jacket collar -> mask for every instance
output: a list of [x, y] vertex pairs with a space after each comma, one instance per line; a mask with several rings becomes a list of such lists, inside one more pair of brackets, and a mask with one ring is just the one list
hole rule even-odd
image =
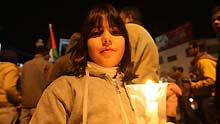
[[110, 67], [106, 68], [108, 67], [103, 67], [99, 65], [95, 64], [97, 63], [92, 62], [88, 62], [87, 65], [87, 70], [88, 70], [90, 75], [101, 77], [102, 77], [107, 75], [112, 78], [117, 74], [118, 68], [119, 67]]

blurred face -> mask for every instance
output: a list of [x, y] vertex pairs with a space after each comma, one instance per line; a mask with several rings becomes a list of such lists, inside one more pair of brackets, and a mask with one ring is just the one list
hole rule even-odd
[[110, 27], [108, 22], [106, 18], [104, 18], [103, 21], [103, 23], [101, 27], [95, 27], [91, 30], [90, 35], [90, 37], [87, 42], [89, 55], [92, 60], [92, 61], [101, 66], [106, 67], [112, 67], [117, 66], [120, 62], [123, 56], [125, 47], [125, 40], [120, 31], [118, 28], [114, 26]]
[[128, 23], [133, 22], [133, 19], [131, 15], [130, 15], [127, 17], [123, 11], [122, 13], [121, 11], [120, 16], [125, 24]]
[[175, 71], [175, 72], [177, 76], [180, 76], [181, 74], [182, 73], [178, 70]]
[[212, 26], [214, 31], [216, 32], [220, 32], [220, 11], [218, 11], [212, 15]]
[[189, 52], [189, 56], [196, 56], [198, 52], [198, 48], [193, 48], [192, 44], [191, 46], [190, 44], [189, 46], [188, 50], [189, 48], [188, 54]]
[[40, 46], [44, 46], [43, 40], [42, 39], [38, 39], [35, 43], [36, 48], [37, 47]]

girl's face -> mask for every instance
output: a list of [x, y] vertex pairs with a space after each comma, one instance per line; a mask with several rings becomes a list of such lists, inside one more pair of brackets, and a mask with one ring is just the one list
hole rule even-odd
[[189, 55], [192, 56], [196, 56], [198, 52], [198, 48], [193, 48], [193, 46], [191, 45], [189, 45]]
[[103, 23], [101, 27], [94, 27], [90, 32], [90, 38], [89, 38], [87, 43], [88, 47], [88, 52], [91, 59], [97, 64], [104, 67], [112, 67], [117, 66], [120, 62], [123, 56], [125, 47], [125, 40], [117, 26], [109, 26], [109, 24], [107, 18], [103, 18]]

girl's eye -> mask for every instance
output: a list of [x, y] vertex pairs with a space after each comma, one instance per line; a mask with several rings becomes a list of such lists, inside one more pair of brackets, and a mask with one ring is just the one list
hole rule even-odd
[[110, 30], [110, 33], [115, 36], [121, 36], [122, 34], [120, 30], [118, 28], [114, 27]]
[[97, 31], [98, 32], [93, 32], [91, 33], [91, 37], [96, 37], [100, 36], [100, 30], [99, 32]]
[[89, 38], [94, 38], [100, 36], [102, 34], [102, 30], [101, 30], [97, 28], [94, 29], [93, 28], [89, 34]]

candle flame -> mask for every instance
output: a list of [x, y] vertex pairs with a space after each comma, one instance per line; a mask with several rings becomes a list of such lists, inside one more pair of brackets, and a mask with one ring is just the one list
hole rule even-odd
[[146, 84], [140, 84], [128, 85], [127, 87], [129, 91], [129, 93], [131, 97], [132, 105], [134, 105], [134, 108], [136, 115], [138, 123], [139, 124], [165, 124], [166, 122], [166, 92], [167, 84], [169, 83], [156, 83], [151, 80], [148, 80], [144, 83]]
[[155, 101], [157, 97], [159, 88], [160, 86], [159, 87], [158, 83], [155, 83], [151, 80], [147, 80], [143, 87], [142, 88], [142, 89], [144, 93], [146, 98], [151, 101]]

